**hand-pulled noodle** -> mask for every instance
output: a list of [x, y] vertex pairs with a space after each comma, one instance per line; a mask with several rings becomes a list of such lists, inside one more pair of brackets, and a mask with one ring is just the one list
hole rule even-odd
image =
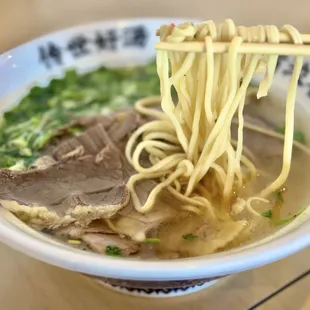
[[[259, 72], [264, 74], [258, 88], [257, 97], [266, 96], [273, 80], [279, 54], [265, 55], [258, 52], [249, 54], [238, 52], [243, 43], [280, 43], [280, 33], [286, 33], [294, 44], [302, 43], [301, 35], [294, 27], [287, 25], [280, 29], [274, 26], [238, 27], [230, 19], [221, 24], [216, 24], [211, 20], [195, 26], [191, 23], [163, 25], [159, 31], [160, 41], [173, 43], [171, 50], [157, 50], [157, 69], [160, 80], [161, 92], [161, 100], [154, 98], [140, 100], [137, 104], [137, 111], [155, 119], [141, 127], [131, 136], [126, 149], [126, 156], [137, 172], [127, 183], [136, 211], [147, 212], [153, 208], [158, 194], [166, 187], [181, 203], [180, 209], [184, 208], [198, 214], [199, 210], [216, 220], [228, 219], [232, 204], [241, 196], [249, 180], [255, 178], [257, 174], [256, 167], [243, 145], [243, 132], [245, 124], [243, 114], [247, 90], [254, 75]], [[294, 122], [294, 111], [297, 83], [302, 66], [302, 57], [297, 55], [286, 101], [285, 131], [282, 169], [278, 177], [259, 193], [250, 197], [245, 205], [254, 213], [249, 204], [254, 200], [265, 198], [282, 186], [287, 179], [290, 169], [293, 142]], [[146, 202], [142, 205], [135, 192], [135, 184], [142, 179], [160, 179], [159, 183], [151, 192]], [[216, 53], [214, 47], [216, 42], [229, 42], [228, 53]], [[198, 53], [191, 51], [191, 46], [198, 42], [205, 42], [205, 52]], [[231, 128], [233, 120], [238, 122], [238, 137], [236, 141], [232, 139]], [[148, 154], [150, 165], [146, 167], [140, 161], [144, 153]], [[179, 47], [185, 43], [190, 44], [186, 53]], [[175, 103], [172, 93], [173, 88], [177, 94], [177, 103]], [[156, 104], [160, 104], [161, 109], [155, 108]]]

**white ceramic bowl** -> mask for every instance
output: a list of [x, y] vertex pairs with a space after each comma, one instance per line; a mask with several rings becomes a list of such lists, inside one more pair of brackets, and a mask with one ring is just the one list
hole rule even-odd
[[[36, 232], [29, 228], [4, 209], [0, 209], [0, 240], [11, 247], [28, 255], [51, 264], [95, 277], [113, 285], [135, 288], [185, 288], [210, 281], [216, 278], [250, 269], [273, 262], [298, 251], [310, 244], [310, 223], [308, 219], [310, 215], [308, 211], [288, 225], [272, 235], [255, 243], [229, 251], [196, 258], [154, 261], [142, 261], [130, 258], [113, 258], [79, 250], [56, 242]], [[45, 86], [52, 77], [61, 77], [66, 69], [73, 68], [82, 73], [103, 65], [110, 66], [120, 66], [144, 64], [155, 56], [154, 44], [156, 39], [155, 31], [161, 24], [171, 22], [179, 23], [183, 20], [171, 19], [141, 19], [100, 22], [68, 29], [50, 34], [25, 44], [7, 52], [0, 56], [0, 99], [2, 111], [17, 103], [22, 96], [26, 94], [30, 86], [37, 84]], [[307, 71], [310, 61], [306, 59], [298, 97], [298, 113], [310, 115], [310, 93], [309, 82], [310, 78]], [[282, 58], [276, 74], [274, 92], [283, 95], [289, 80], [286, 70], [290, 67], [291, 58]], [[108, 48], [112, 46], [108, 44], [99, 52], [91, 42], [97, 32], [107, 36], [108, 31], [113, 31], [118, 38], [115, 51]], [[87, 47], [87, 53], [83, 53], [78, 57], [74, 57], [66, 47], [71, 41], [82, 35], [88, 40]], [[310, 126], [308, 121], [303, 118], [296, 124], [306, 135], [306, 139], [309, 145], [310, 139]], [[51, 47], [58, 47], [60, 54], [53, 54]]]

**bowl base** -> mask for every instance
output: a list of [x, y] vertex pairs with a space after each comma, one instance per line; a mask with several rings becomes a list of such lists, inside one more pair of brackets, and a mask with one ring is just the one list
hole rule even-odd
[[143, 289], [124, 287], [113, 285], [110, 284], [101, 280], [97, 280], [99, 284], [109, 289], [125, 294], [139, 297], [154, 298], [168, 298], [182, 296], [194, 293], [204, 289], [211, 286], [216, 283], [216, 280], [209, 281], [205, 283], [184, 288], [157, 289]]

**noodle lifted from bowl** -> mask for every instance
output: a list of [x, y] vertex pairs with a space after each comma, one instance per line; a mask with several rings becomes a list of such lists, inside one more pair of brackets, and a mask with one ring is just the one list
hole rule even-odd
[[[151, 107], [158, 103], [158, 98], [143, 99], [137, 103], [136, 108], [140, 113], [155, 118], [138, 129], [131, 137], [126, 148], [126, 157], [138, 173], [131, 177], [127, 184], [136, 210], [144, 213], [150, 211], [156, 202], [156, 196], [165, 188], [181, 202], [180, 208], [199, 214], [204, 213], [217, 220], [228, 219], [231, 206], [235, 202], [249, 180], [256, 177], [257, 172], [254, 164], [243, 147], [243, 132], [244, 124], [243, 113], [247, 89], [254, 75], [258, 72], [265, 74], [259, 85], [257, 98], [266, 96], [271, 85], [279, 55], [241, 54], [238, 50], [243, 42], [270, 43], [280, 43], [280, 32], [288, 34], [295, 45], [302, 43], [300, 34], [293, 26], [285, 25], [280, 31], [276, 26], [236, 27], [232, 20], [219, 24], [209, 21], [196, 26], [188, 22], [179, 26], [165, 25], [159, 29], [160, 41], [174, 43], [174, 50], [178, 50], [178, 44], [185, 42], [205, 42], [206, 52], [201, 53], [161, 50], [157, 51], [157, 69], [161, 86], [161, 110]], [[283, 185], [289, 174], [292, 153], [294, 126], [294, 109], [298, 78], [302, 67], [302, 56], [296, 56], [293, 74], [289, 87], [286, 102], [285, 130], [282, 169], [278, 177], [261, 192], [247, 200], [248, 208], [253, 200], [263, 200]], [[151, 191], [146, 202], [142, 205], [135, 190], [135, 184], [144, 179], [159, 179], [160, 183]], [[219, 54], [214, 52], [214, 42], [230, 42], [228, 53]], [[231, 124], [235, 115], [238, 120], [238, 138], [235, 142], [231, 137]], [[150, 165], [146, 167], [141, 162], [141, 156], [145, 151], [148, 155]], [[174, 104], [171, 92], [172, 87], [176, 89], [178, 101]]]

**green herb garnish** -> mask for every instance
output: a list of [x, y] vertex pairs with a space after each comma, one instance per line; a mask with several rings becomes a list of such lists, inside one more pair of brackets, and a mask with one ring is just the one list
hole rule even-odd
[[110, 246], [107, 246], [105, 250], [105, 254], [106, 254], [110, 256], [121, 256], [122, 252], [121, 254], [121, 249], [119, 247], [112, 245], [108, 245]]
[[158, 243], [162, 241], [158, 238], [146, 238], [144, 241], [144, 243]]
[[[160, 94], [160, 88], [155, 61], [145, 66], [131, 68], [109, 69], [103, 67], [95, 71], [80, 75], [73, 71], [67, 71], [63, 79], [52, 79], [47, 87], [34, 86], [29, 92], [19, 103], [10, 110], [4, 113], [0, 121], [0, 168], [11, 168], [25, 170], [40, 156], [40, 152], [58, 135], [65, 134], [57, 132], [58, 128], [81, 116], [100, 114], [107, 110], [112, 111], [133, 103], [140, 98]], [[68, 130], [70, 134], [77, 136], [80, 132], [80, 128], [73, 127]]]
[[282, 191], [279, 191], [275, 193], [275, 195], [276, 199], [282, 202], [284, 202], [283, 193]]
[[272, 218], [272, 210], [270, 209], [266, 211], [261, 213], [262, 216], [268, 218]]
[[194, 234], [190, 233], [188, 234], [186, 234], [182, 236], [183, 239], [188, 240], [192, 240], [198, 238], [198, 236]]
[[[297, 213], [292, 216], [286, 218], [275, 220], [275, 225], [279, 225], [278, 226], [286, 224], [292, 221], [302, 213], [302, 212], [307, 208], [303, 207]], [[262, 216], [268, 218], [272, 219], [272, 209], [271, 211], [270, 209], [266, 211], [261, 213]]]
[[[305, 137], [303, 133], [299, 131], [294, 131], [293, 139], [298, 142], [304, 144], [305, 144], [306, 140], [305, 142]], [[284, 135], [285, 133], [285, 127], [281, 127], [277, 129], [277, 133], [278, 132]]]
[[285, 218], [277, 220], [276, 220], [275, 224], [281, 226], [279, 225], [283, 225], [289, 223], [299, 216], [306, 208], [307, 207], [302, 207], [297, 213], [290, 217]]

